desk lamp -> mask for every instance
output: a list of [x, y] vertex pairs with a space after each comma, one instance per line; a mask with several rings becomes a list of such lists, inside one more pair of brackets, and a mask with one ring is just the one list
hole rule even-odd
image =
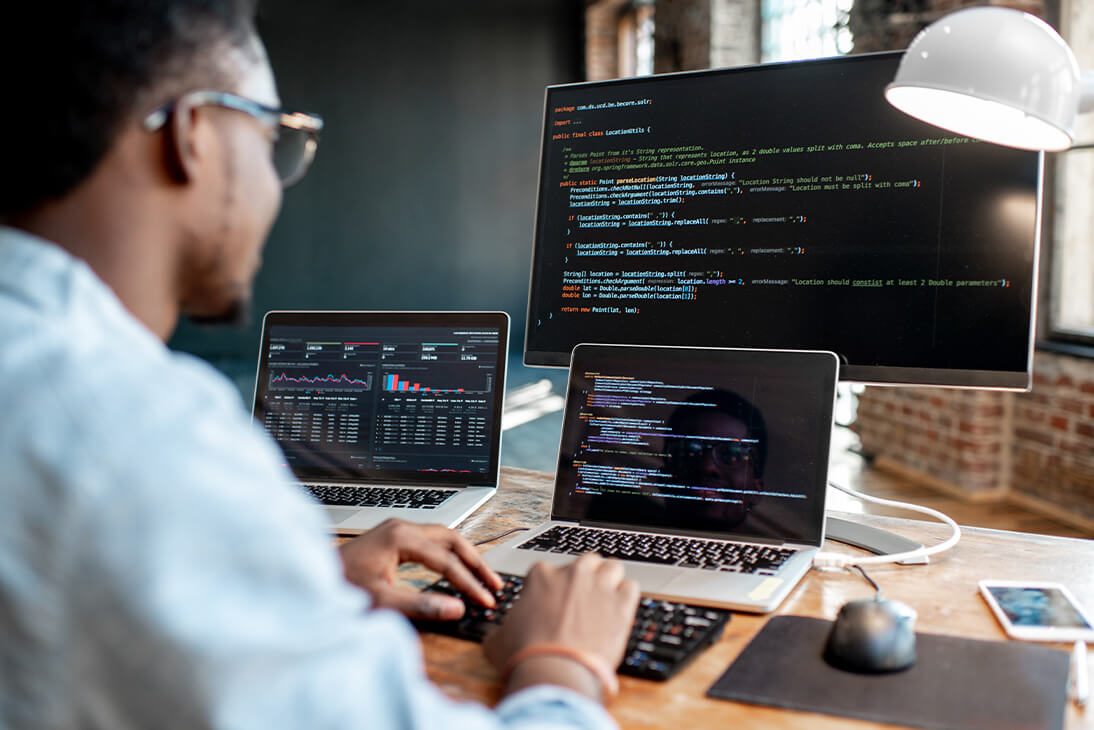
[[923, 121], [963, 135], [1003, 145], [1032, 150], [1059, 151], [1073, 146], [1073, 125], [1077, 113], [1094, 110], [1094, 73], [1081, 71], [1070, 47], [1051, 26], [1034, 16], [1017, 10], [993, 7], [974, 7], [948, 14], [923, 29], [908, 47], [892, 83], [885, 90], [886, 99], [896, 108]]

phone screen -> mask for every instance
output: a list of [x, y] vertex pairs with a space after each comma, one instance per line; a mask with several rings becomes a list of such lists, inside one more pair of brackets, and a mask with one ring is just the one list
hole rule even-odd
[[1063, 592], [1055, 588], [1011, 586], [988, 586], [988, 590], [1011, 622], [1017, 626], [1092, 629], [1090, 625], [1076, 609]]

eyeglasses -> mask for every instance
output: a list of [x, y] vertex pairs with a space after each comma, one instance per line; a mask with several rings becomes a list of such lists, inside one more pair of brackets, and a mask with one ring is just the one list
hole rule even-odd
[[179, 99], [155, 110], [143, 120], [143, 127], [152, 133], [163, 128], [175, 106], [184, 99], [195, 105], [214, 105], [245, 113], [268, 125], [273, 131], [273, 162], [283, 187], [287, 188], [299, 181], [307, 171], [314, 157], [319, 133], [323, 127], [323, 121], [319, 116], [301, 112], [289, 112], [226, 92], [207, 90], [198, 90], [187, 93]]
[[754, 444], [738, 442], [706, 442], [693, 439], [678, 439], [670, 442], [666, 449], [669, 457], [673, 459], [686, 460], [698, 460], [704, 458], [709, 451], [716, 465], [727, 467], [732, 467], [751, 461], [754, 457]]

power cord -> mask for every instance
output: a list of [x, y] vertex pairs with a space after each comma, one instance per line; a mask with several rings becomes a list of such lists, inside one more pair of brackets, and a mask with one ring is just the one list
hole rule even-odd
[[847, 569], [849, 570], [853, 569], [858, 571], [862, 576], [875, 590], [875, 601], [882, 601], [882, 591], [880, 587], [866, 572], [861, 566], [855, 565]]
[[508, 536], [514, 533], [531, 529], [527, 527], [516, 527], [501, 533], [475, 542], [474, 545], [479, 546]]
[[929, 557], [952, 548], [960, 540], [961, 532], [956, 522], [941, 512], [928, 507], [871, 496], [830, 481], [831, 486], [853, 497], [875, 504], [909, 510], [931, 516], [950, 526], [952, 533], [947, 539], [937, 545], [885, 555], [865, 557], [846, 555], [828, 552], [818, 552], [813, 558], [813, 566], [819, 568], [835, 567], [840, 568], [847, 568], [856, 566], [884, 564]]

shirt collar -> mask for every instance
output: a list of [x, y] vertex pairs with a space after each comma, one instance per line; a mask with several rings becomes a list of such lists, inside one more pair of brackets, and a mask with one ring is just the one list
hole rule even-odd
[[19, 229], [0, 225], [0, 297], [11, 297], [36, 310], [56, 316], [64, 316], [78, 321], [78, 325], [101, 330], [132, 331], [136, 328], [162, 345], [148, 329], [127, 311], [110, 287], [97, 276], [87, 263], [52, 242]]

